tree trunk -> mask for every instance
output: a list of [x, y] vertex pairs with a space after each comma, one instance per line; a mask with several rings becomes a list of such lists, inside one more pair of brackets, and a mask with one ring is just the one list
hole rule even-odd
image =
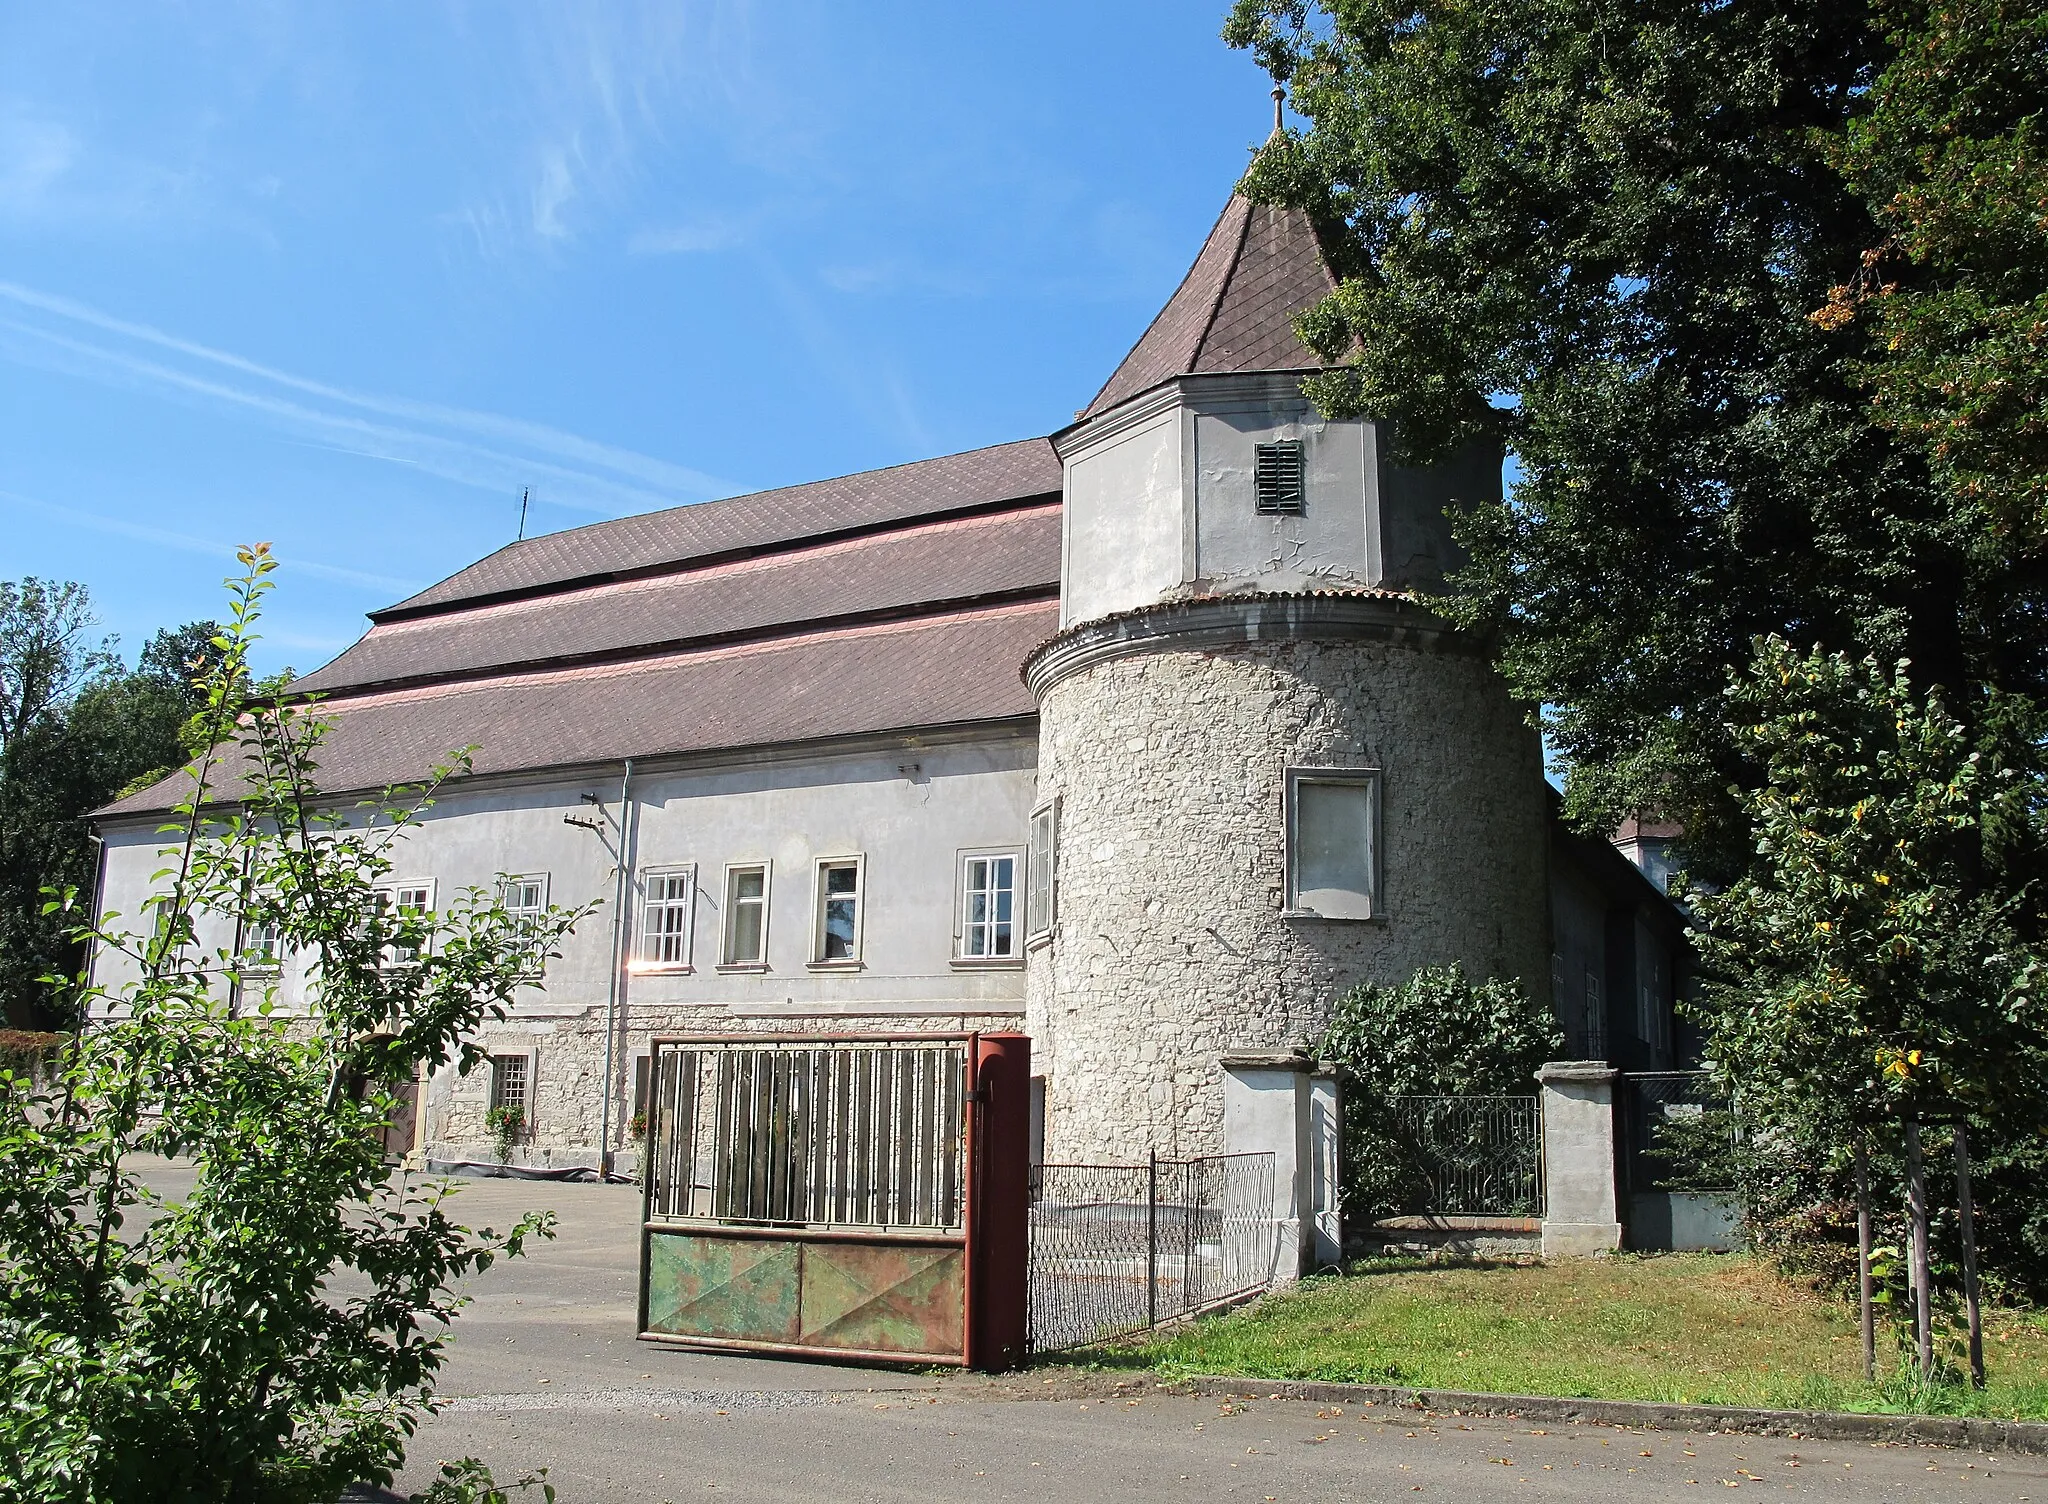
[[1931, 1379], [1934, 1373], [1928, 1236], [1929, 1230], [1927, 1192], [1917, 1115], [1909, 1115], [1905, 1121], [1905, 1133], [1910, 1231], [1910, 1262], [1915, 1296], [1915, 1334], [1920, 1371], [1924, 1379]]
[[1969, 1358], [1973, 1385], [1982, 1389], [1986, 1382], [1982, 1336], [1980, 1295], [1970, 1162], [1966, 1126], [1959, 1121], [1955, 1126], [1954, 1144], [1964, 1280], [1968, 1322]]
[[1855, 1165], [1859, 1259], [1859, 1309], [1864, 1373], [1867, 1382], [1875, 1382], [1874, 1292], [1871, 1268], [1872, 1250], [1871, 1214], [1868, 1169], [1868, 1133], [1859, 1133], [1855, 1151]]

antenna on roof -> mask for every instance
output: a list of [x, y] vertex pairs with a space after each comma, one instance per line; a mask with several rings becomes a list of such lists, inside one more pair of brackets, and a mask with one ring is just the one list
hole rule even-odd
[[1283, 117], [1283, 106], [1285, 95], [1284, 86], [1276, 83], [1271, 92], [1274, 108], [1273, 133], [1277, 135], [1284, 131]]
[[528, 505], [530, 497], [530, 487], [522, 489], [522, 497], [518, 536], [517, 541], [523, 541], [525, 528], [527, 520]]

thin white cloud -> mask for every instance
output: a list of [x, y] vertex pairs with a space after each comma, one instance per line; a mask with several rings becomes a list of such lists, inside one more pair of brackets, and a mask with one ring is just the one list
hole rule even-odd
[[0, 316], [0, 358], [259, 415], [270, 425], [364, 457], [411, 466], [466, 486], [508, 494], [532, 485], [542, 501], [606, 516], [660, 509], [730, 493], [736, 488], [697, 470], [528, 421], [437, 404], [368, 394], [311, 380], [18, 284], [0, 282], [0, 306], [11, 304], [21, 317]]
[[82, 324], [310, 396], [413, 423], [510, 443], [628, 477], [675, 494], [661, 504], [726, 494], [731, 485], [707, 473], [522, 419], [417, 400], [364, 393], [306, 378], [143, 324], [116, 317], [74, 300], [0, 280], [0, 297], [69, 323]]
[[[14, 491], [0, 489], [0, 497], [17, 507], [24, 508], [65, 523], [102, 533], [129, 538], [174, 550], [233, 561], [237, 558], [238, 545], [103, 515], [44, 501]], [[286, 571], [298, 571], [390, 597], [412, 595], [425, 587], [423, 582], [351, 569], [318, 561], [281, 556], [281, 568]], [[297, 645], [318, 646], [310, 642]]]

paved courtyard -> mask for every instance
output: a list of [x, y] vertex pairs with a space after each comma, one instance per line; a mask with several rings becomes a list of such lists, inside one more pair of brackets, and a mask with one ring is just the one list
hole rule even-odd
[[556, 1210], [559, 1236], [483, 1274], [458, 1325], [442, 1384], [448, 1408], [422, 1425], [402, 1489], [423, 1488], [440, 1457], [482, 1456], [505, 1478], [545, 1464], [563, 1503], [729, 1499], [811, 1501], [972, 1500], [1295, 1501], [1674, 1500], [1697, 1490], [1751, 1489], [1787, 1499], [2048, 1501], [2048, 1459], [1992, 1457], [1937, 1449], [1529, 1425], [1259, 1399], [1246, 1403], [1168, 1394], [1117, 1375], [1031, 1373], [993, 1380], [694, 1354], [634, 1340], [638, 1197], [633, 1188], [474, 1180], [460, 1194], [463, 1221], [504, 1227], [529, 1206]]

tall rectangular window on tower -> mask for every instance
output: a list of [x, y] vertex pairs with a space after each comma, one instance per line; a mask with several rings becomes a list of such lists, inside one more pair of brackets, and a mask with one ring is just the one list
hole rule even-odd
[[1286, 774], [1286, 912], [1295, 917], [1346, 920], [1372, 920], [1379, 911], [1377, 843], [1379, 772], [1371, 769], [1292, 768]]
[[1304, 510], [1304, 446], [1299, 440], [1261, 443], [1256, 446], [1255, 478], [1256, 482], [1256, 511], [1261, 514], [1280, 515], [1301, 514]]

